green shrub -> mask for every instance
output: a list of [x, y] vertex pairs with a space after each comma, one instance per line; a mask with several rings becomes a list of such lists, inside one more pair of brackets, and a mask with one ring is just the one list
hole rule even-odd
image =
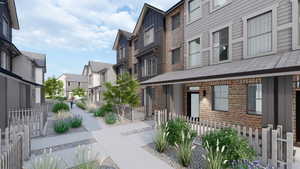
[[179, 160], [179, 161], [184, 167], [188, 167], [191, 164], [193, 151], [193, 140], [192, 136], [190, 132], [185, 133], [183, 130], [180, 135], [181, 139], [180, 143], [178, 145], [176, 142], [176, 147]]
[[167, 138], [168, 134], [166, 128], [165, 124], [164, 126], [163, 124], [158, 130], [154, 140], [155, 147], [157, 151], [161, 153], [165, 151], [168, 146], [168, 143]]
[[55, 120], [54, 126], [54, 130], [55, 132], [60, 134], [64, 133], [68, 131], [70, 127], [70, 122], [67, 120], [57, 120], [56, 122]]
[[206, 149], [207, 148], [207, 144], [215, 151], [217, 150], [218, 144], [217, 142], [219, 141], [219, 146], [221, 147], [225, 147], [224, 153], [225, 155], [225, 159], [231, 162], [233, 161], [237, 161], [242, 159], [245, 160], [252, 160], [254, 159], [256, 154], [253, 148], [251, 147], [246, 139], [239, 136], [236, 130], [228, 128], [224, 128], [226, 129], [221, 129], [218, 131], [212, 132], [207, 135], [203, 137], [203, 145]]
[[85, 103], [81, 101], [77, 102], [76, 101], [76, 106], [82, 109], [82, 110], [86, 110], [87, 107]]
[[226, 167], [227, 162], [229, 162], [224, 158], [226, 158], [224, 153], [225, 149], [225, 146], [221, 147], [220, 148], [219, 141], [218, 139], [217, 142], [216, 150], [213, 149], [212, 146], [211, 147], [207, 141], [205, 144], [206, 150], [207, 152], [205, 156], [205, 158], [207, 162], [207, 169], [225, 169]]
[[96, 111], [94, 112], [94, 116], [99, 117], [104, 117], [105, 115], [105, 114], [113, 112], [113, 108], [111, 104], [106, 104], [104, 105]]
[[55, 99], [61, 102], [68, 100], [67, 99], [67, 97], [57, 96], [56, 95]]
[[105, 122], [108, 124], [115, 124], [117, 120], [117, 118], [116, 114], [112, 113], [109, 113], [105, 115]]
[[69, 105], [63, 102], [61, 102], [54, 104], [54, 105], [52, 109], [52, 112], [57, 113], [60, 111], [69, 111], [70, 110]]
[[190, 133], [192, 138], [195, 138], [197, 134], [196, 133], [196, 132], [191, 131], [191, 129], [189, 125], [183, 119], [177, 118], [173, 120], [172, 120], [167, 123], [167, 132], [169, 133], [167, 139], [169, 144], [173, 146], [176, 144], [174, 143], [180, 144], [181, 140], [181, 136], [182, 130], [186, 137], [187, 133]]
[[74, 115], [70, 120], [70, 124], [72, 128], [77, 128], [81, 127], [82, 123], [82, 119], [83, 120], [81, 116], [79, 115]]

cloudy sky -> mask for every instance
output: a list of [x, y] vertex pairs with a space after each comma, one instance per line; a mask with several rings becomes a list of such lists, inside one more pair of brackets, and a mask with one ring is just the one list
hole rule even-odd
[[13, 32], [13, 41], [20, 50], [24, 50], [47, 54], [47, 77], [52, 76], [58, 76], [63, 73], [81, 73], [84, 65], [90, 60], [95, 60], [104, 62], [115, 63], [115, 52], [111, 50], [118, 29], [124, 29], [132, 32], [142, 7], [145, 2], [165, 10], [180, 0], [15, 0], [21, 29]]

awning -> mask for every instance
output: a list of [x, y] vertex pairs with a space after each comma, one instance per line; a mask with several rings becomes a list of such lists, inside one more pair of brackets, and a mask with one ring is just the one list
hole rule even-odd
[[11, 42], [3, 38], [0, 38], [0, 44], [7, 48], [8, 50], [9, 48], [9, 50], [13, 56], [18, 56], [22, 54], [15, 45]]
[[177, 71], [165, 73], [157, 76], [151, 79], [141, 82], [141, 85], [148, 86], [146, 85], [160, 84], [164, 84], [182, 82], [216, 79], [245, 76], [257, 75], [277, 73], [287, 72], [291, 72], [300, 71], [300, 50], [284, 53], [266, 56], [247, 59], [220, 64], [191, 69], [181, 71]]
[[35, 83], [36, 82], [32, 82], [24, 79], [18, 75], [14, 73], [4, 69], [0, 67], [0, 73], [2, 73], [10, 77], [24, 82], [38, 87], [43, 87], [43, 85]]

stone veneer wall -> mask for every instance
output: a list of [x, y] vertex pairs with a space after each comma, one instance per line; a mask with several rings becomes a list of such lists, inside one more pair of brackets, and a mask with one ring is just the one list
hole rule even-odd
[[[185, 95], [185, 105], [188, 105], [186, 101], [187, 99], [187, 90], [189, 86], [196, 86], [200, 87], [200, 118], [203, 120], [210, 120], [218, 122], [226, 122], [232, 124], [237, 124], [250, 127], [257, 128], [261, 128], [262, 120], [262, 116], [258, 115], [253, 115], [247, 114], [247, 84], [261, 83], [261, 79], [257, 78], [252, 79], [230, 80], [217, 81], [194, 83], [186, 85], [185, 90], [186, 90]], [[212, 93], [214, 85], [229, 85], [229, 112], [217, 111], [212, 110]], [[206, 91], [206, 95], [207, 96], [203, 97], [203, 93], [204, 89]], [[185, 107], [185, 114], [186, 112], [186, 106]]]

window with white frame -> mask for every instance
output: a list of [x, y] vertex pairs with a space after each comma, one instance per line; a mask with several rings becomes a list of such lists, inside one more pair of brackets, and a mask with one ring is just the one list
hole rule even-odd
[[247, 48], [248, 56], [255, 56], [270, 52], [272, 51], [272, 12], [270, 11], [268, 12], [260, 15], [249, 19], [247, 21], [247, 33], [248, 37], [247, 38], [247, 44], [248, 44]]
[[220, 8], [231, 2], [231, 0], [212, 0], [212, 8], [213, 10], [216, 9]]
[[199, 0], [192, 0], [188, 1], [188, 10], [189, 18], [189, 22], [192, 22], [200, 18], [201, 16], [201, 1]]
[[199, 66], [201, 61], [200, 60], [201, 53], [200, 52], [200, 38], [198, 38], [194, 40], [188, 42], [189, 47], [188, 48], [189, 51], [187, 52], [189, 53], [188, 62], [190, 67]]
[[248, 113], [251, 114], [261, 115], [262, 113], [262, 85], [260, 84], [249, 84], [248, 87]]
[[219, 62], [221, 62], [229, 60], [229, 28], [227, 27], [213, 33], [213, 57]]
[[154, 27], [152, 27], [148, 29], [144, 32], [144, 46], [146, 46], [154, 42]]
[[7, 19], [4, 17], [2, 17], [3, 32], [3, 34], [7, 39], [9, 35], [9, 27]]
[[228, 85], [221, 85], [217, 86], [214, 86], [213, 89], [213, 110], [226, 111], [228, 111], [228, 96], [229, 94], [228, 89]]
[[6, 52], [3, 52], [2, 50], [1, 55], [1, 68], [6, 69], [7, 69], [7, 56]]

